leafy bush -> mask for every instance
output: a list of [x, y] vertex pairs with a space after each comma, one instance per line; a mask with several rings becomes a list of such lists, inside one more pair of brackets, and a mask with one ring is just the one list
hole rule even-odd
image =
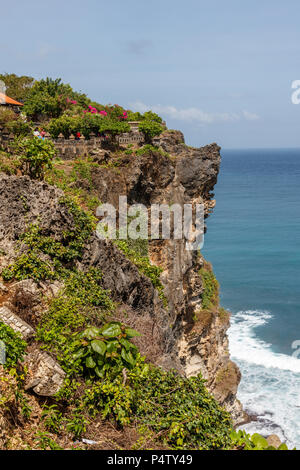
[[114, 137], [119, 134], [130, 131], [130, 127], [127, 122], [117, 120], [97, 114], [82, 114], [84, 115], [71, 117], [72, 116], [63, 115], [56, 119], [52, 119], [48, 127], [49, 132], [53, 138], [57, 138], [61, 132], [65, 138], [69, 138], [71, 134], [75, 135], [76, 132], [79, 132], [87, 138], [90, 138], [91, 132], [97, 135], [100, 133], [107, 133]]
[[139, 123], [139, 131], [143, 133], [147, 142], [151, 142], [151, 139], [156, 136], [160, 135], [163, 131], [164, 130], [162, 126], [159, 122], [147, 120], [144, 121], [141, 121], [140, 125]]
[[74, 359], [81, 364], [85, 372], [92, 375], [96, 374], [98, 377], [103, 378], [108, 370], [114, 369], [118, 372], [124, 368], [133, 368], [136, 363], [138, 351], [135, 345], [129, 340], [136, 336], [140, 336], [140, 334], [131, 328], [127, 328], [119, 322], [110, 322], [101, 328], [93, 327], [89, 327], [80, 334], [78, 338], [79, 345], [77, 350], [74, 355]]
[[208, 309], [217, 304], [218, 300], [218, 296], [219, 286], [218, 282], [215, 277], [213, 272], [212, 272], [211, 268], [207, 263], [199, 272], [203, 283], [204, 291], [202, 295], [202, 309]]
[[111, 313], [115, 307], [109, 296], [109, 292], [105, 290], [99, 285], [102, 275], [99, 270], [92, 268], [88, 272], [71, 271], [65, 270], [65, 285], [57, 297], [52, 300], [37, 329], [37, 338], [44, 343], [44, 347], [56, 354], [63, 367], [69, 375], [82, 372], [81, 364], [74, 359], [74, 354], [79, 345], [78, 334], [95, 320], [99, 323], [103, 323], [107, 314]]
[[260, 434], [256, 433], [251, 436], [244, 431], [241, 430], [237, 431], [232, 431], [230, 435], [232, 441], [232, 445], [236, 448], [240, 450], [288, 450], [288, 447], [283, 442], [277, 449], [274, 447], [269, 445], [267, 440], [262, 436]]
[[30, 278], [38, 282], [43, 280], [50, 279], [56, 279], [56, 274], [52, 266], [48, 263], [42, 260], [41, 259], [38, 253], [31, 251], [27, 253], [24, 253], [12, 264], [2, 270], [2, 276], [5, 281], [9, 281], [13, 279], [18, 280], [18, 281]]
[[13, 329], [1, 322], [0, 323], [0, 340], [5, 344], [6, 362], [4, 365], [5, 369], [16, 365], [19, 360], [22, 361], [23, 357], [26, 347], [26, 342], [22, 338], [20, 334], [15, 332]]
[[21, 119], [17, 119], [12, 121], [8, 123], [7, 128], [15, 137], [23, 137], [32, 136], [32, 124]]
[[155, 113], [151, 111], [144, 112], [143, 119], [147, 121], [151, 121], [156, 122], [160, 124], [162, 123], [162, 118], [158, 115]]
[[61, 79], [55, 79], [47, 78], [39, 81], [36, 81], [26, 96], [26, 100], [23, 111], [34, 120], [42, 117], [55, 118], [59, 117], [65, 110], [75, 102], [83, 106], [87, 105], [88, 101], [89, 101], [85, 94], [74, 92], [70, 85], [62, 83]]
[[12, 156], [5, 152], [1, 151], [0, 152], [0, 171], [10, 175], [16, 174], [18, 169], [20, 165], [20, 162], [18, 158]]
[[27, 97], [34, 82], [34, 78], [27, 76], [18, 76], [15, 74], [10, 74], [6, 73], [4, 74], [0, 74], [0, 79], [5, 83], [6, 89], [6, 94], [14, 99], [18, 101], [24, 101]]
[[122, 426], [127, 425], [134, 421], [140, 425], [145, 426], [153, 432], [157, 440], [172, 449], [223, 449], [230, 448], [231, 444], [230, 433], [232, 428], [229, 414], [225, 412], [205, 388], [204, 381], [200, 376], [187, 379], [173, 372], [166, 372], [159, 368], [146, 364], [142, 358], [138, 356], [136, 366], [127, 372], [127, 380], [125, 384], [122, 375], [115, 377], [108, 377], [89, 386], [81, 400], [91, 415], [96, 415], [100, 410], [105, 418], [114, 419]]
[[42, 179], [44, 175], [45, 169], [50, 168], [52, 164], [52, 160], [55, 156], [56, 152], [55, 148], [52, 142], [45, 140], [40, 139], [37, 137], [33, 137], [31, 138], [23, 139], [16, 142], [15, 147], [16, 152], [19, 157], [22, 167], [23, 173], [28, 175], [32, 178]]
[[62, 277], [68, 276], [69, 271], [64, 269], [64, 264], [72, 262], [81, 257], [86, 242], [92, 231], [92, 221], [91, 216], [79, 208], [77, 204], [70, 198], [65, 197], [60, 200], [60, 204], [65, 206], [73, 218], [74, 223], [73, 230], [67, 231], [63, 233], [63, 240], [59, 241], [48, 235], [44, 235], [39, 226], [34, 224], [29, 227], [26, 232], [20, 235], [20, 239], [29, 251], [21, 254], [14, 263], [3, 269], [2, 274], [4, 280], [8, 281], [13, 279], [20, 280], [31, 278], [36, 280], [37, 282], [48, 279], [58, 279]]
[[13, 122], [17, 120], [17, 116], [13, 110], [4, 106], [0, 106], [0, 125], [1, 127], [8, 128], [8, 125]]

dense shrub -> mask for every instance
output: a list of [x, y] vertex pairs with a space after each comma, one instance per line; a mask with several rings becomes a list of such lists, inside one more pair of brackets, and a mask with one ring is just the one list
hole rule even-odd
[[56, 153], [55, 147], [51, 141], [43, 140], [36, 137], [22, 139], [17, 141], [15, 145], [15, 151], [19, 158], [21, 165], [23, 173], [29, 175], [31, 178], [42, 179], [44, 175], [46, 169], [51, 168], [53, 159]]
[[0, 105], [0, 126], [4, 128], [8, 129], [8, 125], [13, 122], [17, 120], [17, 116], [14, 112], [14, 111], [9, 108]]
[[16, 137], [23, 137], [32, 136], [32, 124], [29, 122], [25, 122], [23, 119], [19, 118], [19, 119], [9, 122], [7, 126], [6, 126], [8, 130], [9, 131]]
[[18, 281], [30, 278], [38, 282], [43, 280], [50, 279], [56, 279], [56, 274], [54, 268], [46, 262], [41, 259], [39, 253], [35, 251], [30, 251], [27, 253], [23, 253], [14, 263], [10, 265], [6, 268], [2, 270], [2, 276], [5, 281], [9, 281], [13, 279]]
[[27, 97], [34, 82], [34, 78], [27, 76], [18, 76], [15, 74], [10, 74], [6, 73], [4, 74], [0, 74], [0, 79], [5, 83], [6, 89], [6, 94], [10, 97], [18, 101], [23, 102]]
[[129, 132], [130, 128], [127, 122], [124, 121], [114, 120], [108, 117], [104, 117], [99, 114], [85, 114], [73, 117], [64, 115], [57, 119], [52, 119], [48, 127], [49, 132], [53, 138], [57, 138], [61, 132], [65, 138], [69, 138], [71, 134], [75, 135], [76, 132], [79, 132], [87, 138], [90, 138], [91, 133], [97, 134], [109, 134], [112, 136], [126, 132]]
[[123, 368], [132, 369], [136, 364], [138, 353], [138, 348], [129, 340], [136, 336], [140, 336], [140, 334], [131, 328], [127, 328], [119, 322], [109, 322], [101, 328], [93, 327], [88, 328], [78, 335], [78, 347], [73, 357], [77, 363], [81, 365], [82, 370], [86, 373], [92, 376], [96, 376], [103, 378], [108, 372], [111, 376], [112, 369], [117, 374], [121, 372]]
[[51, 301], [49, 308], [45, 314], [37, 330], [37, 338], [44, 343], [45, 348], [56, 354], [62, 366], [70, 376], [75, 373], [83, 373], [83, 368], [79, 357], [76, 358], [74, 355], [82, 344], [78, 334], [94, 322], [98, 324], [104, 323], [106, 316], [114, 310], [114, 305], [109, 296], [109, 292], [103, 289], [100, 284], [102, 275], [99, 270], [91, 268], [88, 272], [71, 271], [65, 270], [64, 275], [65, 285], [57, 297]]
[[208, 309], [214, 306], [218, 303], [218, 299], [219, 285], [210, 266], [207, 263], [199, 272], [202, 279], [203, 285], [204, 290], [202, 296], [202, 309]]
[[150, 142], [153, 137], [160, 135], [163, 131], [164, 130], [162, 126], [159, 122], [147, 120], [143, 121], [142, 120], [140, 124], [139, 125], [139, 131], [143, 133], [147, 142]]
[[69, 107], [76, 103], [78, 103], [83, 106], [87, 105], [88, 101], [89, 101], [85, 94], [74, 92], [70, 85], [62, 83], [61, 79], [55, 79], [47, 78], [39, 81], [36, 81], [26, 96], [26, 100], [23, 111], [34, 120], [35, 120], [41, 117], [54, 118], [58, 117]]
[[174, 372], [166, 372], [161, 369], [145, 363], [143, 358], [138, 357], [135, 367], [127, 371], [125, 379], [122, 373], [116, 377], [108, 375], [104, 380], [98, 381], [87, 387], [81, 401], [85, 409], [93, 416], [101, 412], [104, 418], [114, 419], [121, 426], [128, 425], [134, 422], [151, 430], [158, 441], [173, 449], [220, 449], [229, 448], [231, 444], [230, 433], [232, 428], [229, 414], [225, 412], [205, 388], [205, 381], [199, 376], [188, 379], [180, 376]]
[[232, 431], [230, 435], [232, 441], [232, 445], [235, 449], [242, 450], [288, 450], [287, 445], [283, 443], [277, 448], [270, 446], [268, 442], [264, 437], [257, 433], [251, 435], [242, 430], [238, 431]]
[[[26, 342], [22, 338], [20, 334], [15, 332], [13, 329], [1, 322], [0, 323], [0, 341], [4, 343], [5, 347], [6, 361], [4, 365], [5, 369], [16, 365], [19, 360], [22, 361], [23, 357], [26, 347]], [[1, 348], [1, 342], [0, 345]]]
[[6, 173], [4, 174], [12, 175], [17, 173], [18, 169], [20, 166], [20, 162], [18, 158], [11, 155], [6, 152], [0, 150], [0, 171]]

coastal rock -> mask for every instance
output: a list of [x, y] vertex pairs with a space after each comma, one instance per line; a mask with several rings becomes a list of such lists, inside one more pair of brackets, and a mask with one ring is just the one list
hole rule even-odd
[[56, 361], [48, 354], [37, 349], [33, 349], [26, 357], [24, 363], [28, 368], [25, 385], [25, 390], [33, 389], [36, 394], [42, 396], [53, 396], [59, 391], [63, 384], [66, 374]]
[[267, 437], [267, 441], [270, 447], [271, 446], [276, 448], [276, 449], [282, 444], [281, 439], [276, 435], [274, 434]]
[[[203, 309], [203, 294], [205, 286], [199, 272], [204, 261], [197, 251], [187, 251], [185, 240], [150, 240], [148, 245], [150, 262], [162, 268], [161, 280], [167, 301], [164, 305], [152, 283], [132, 262], [127, 259], [111, 241], [98, 239], [94, 234], [86, 244], [82, 258], [78, 264], [79, 269], [85, 270], [92, 266], [100, 268], [103, 274], [102, 282], [104, 289], [109, 289], [120, 310], [126, 312], [126, 321], [140, 331], [144, 328], [144, 342], [141, 346], [141, 352], [152, 358], [154, 362], [167, 369], [174, 368], [187, 376], [202, 374], [207, 381], [208, 388], [215, 396], [232, 414], [236, 423], [244, 419], [240, 404], [236, 399], [236, 392], [240, 377], [238, 369], [230, 360], [228, 346], [227, 330], [229, 326], [229, 318], [217, 304], [207, 311]], [[205, 218], [209, 216], [215, 204], [213, 190], [217, 180], [221, 158], [219, 146], [213, 144], [197, 149], [186, 146], [182, 133], [166, 131], [154, 142], [161, 150], [151, 149], [143, 155], [130, 156], [126, 154], [118, 158], [117, 166], [104, 164], [104, 160], [94, 168], [91, 176], [93, 189], [99, 200], [113, 204], [117, 209], [120, 195], [126, 195], [129, 204], [143, 203], [150, 212], [151, 204], [204, 204]], [[61, 242], [66, 231], [71, 231], [75, 222], [63, 200], [64, 192], [43, 182], [31, 180], [27, 177], [8, 176], [0, 175], [0, 201], [2, 209], [0, 216], [0, 266], [5, 267], [13, 261], [16, 255], [15, 251], [20, 235], [29, 224], [37, 222], [46, 234]], [[58, 370], [52, 358], [35, 352], [27, 359], [32, 373], [32, 379], [28, 385], [41, 395], [55, 393], [63, 380], [63, 370]], [[32, 296], [33, 306], [38, 297], [33, 283], [16, 286], [17, 298], [22, 297], [22, 289]], [[106, 155], [105, 159], [110, 159], [112, 155]], [[156, 351], [151, 356], [151, 348]]]

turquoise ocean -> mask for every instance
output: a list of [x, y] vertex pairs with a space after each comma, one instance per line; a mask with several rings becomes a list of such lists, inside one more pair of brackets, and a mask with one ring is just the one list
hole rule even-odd
[[242, 375], [238, 396], [247, 412], [256, 417], [254, 421], [241, 427], [249, 432], [259, 432], [265, 435], [276, 433], [291, 446], [300, 448], [300, 149], [272, 149], [252, 150], [223, 150], [221, 169], [215, 191], [217, 204], [213, 214], [207, 221], [208, 230], [202, 251], [207, 260], [211, 261], [220, 286], [222, 306], [231, 311], [231, 326], [229, 330], [230, 351], [233, 360], [239, 365]]

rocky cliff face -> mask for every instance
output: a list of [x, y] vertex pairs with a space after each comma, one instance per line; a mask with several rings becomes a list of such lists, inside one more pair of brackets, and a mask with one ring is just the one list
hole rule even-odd
[[[242, 407], [235, 397], [240, 378], [240, 373], [236, 365], [229, 358], [227, 331], [229, 324], [229, 315], [217, 305], [208, 312], [202, 310], [202, 298], [204, 290], [203, 281], [199, 272], [204, 263], [203, 259], [197, 252], [185, 250], [185, 240], [149, 241], [149, 252], [152, 262], [164, 269], [161, 276], [169, 306], [158, 314], [156, 300], [153, 305], [154, 318], [162, 325], [161, 331], [163, 342], [160, 346], [164, 353], [158, 360], [162, 366], [176, 367], [188, 376], [195, 375], [200, 372], [207, 379], [208, 387], [216, 397], [232, 414], [236, 423], [243, 418]], [[119, 160], [117, 170], [101, 166], [93, 173], [93, 181], [101, 201], [118, 205], [118, 195], [127, 195], [129, 204], [142, 203], [148, 207], [152, 204], [204, 204], [206, 218], [210, 214], [215, 204], [212, 191], [216, 183], [220, 165], [220, 148], [215, 144], [198, 149], [185, 146], [183, 133], [176, 131], [167, 131], [154, 143], [169, 156], [156, 152], [150, 152], [144, 156]]]
[[[119, 303], [118, 314], [120, 319], [125, 318], [127, 323], [144, 333], [139, 345], [142, 353], [154, 362], [166, 368], [175, 368], [181, 373], [190, 376], [200, 373], [207, 379], [208, 387], [218, 400], [231, 412], [235, 422], [243, 420], [242, 407], [236, 399], [236, 392], [240, 377], [239, 369], [230, 360], [226, 333], [229, 325], [229, 315], [220, 308], [217, 300], [208, 308], [203, 308], [203, 295], [205, 291], [205, 284], [200, 272], [206, 262], [198, 252], [185, 250], [185, 240], [149, 240], [149, 256], [152, 262], [163, 269], [161, 279], [167, 301], [167, 307], [162, 301], [149, 279], [140, 272], [110, 240], [100, 240], [94, 235], [89, 239], [78, 267], [82, 269], [92, 266], [101, 268], [103, 275], [103, 286], [111, 291], [113, 298]], [[94, 151], [94, 159], [100, 164], [93, 169], [92, 184], [100, 200], [118, 206], [119, 195], [127, 195], [129, 204], [142, 203], [149, 207], [153, 203], [167, 204], [204, 203], [206, 217], [210, 214], [215, 204], [212, 191], [217, 181], [220, 163], [219, 147], [215, 144], [198, 149], [186, 147], [182, 133], [167, 131], [155, 143], [162, 151], [149, 151], [143, 155], [133, 157], [127, 154], [116, 155], [98, 151]], [[49, 234], [60, 241], [66, 228], [71, 229], [74, 221], [60, 200], [63, 192], [44, 183], [31, 181], [28, 177], [2, 176], [0, 180], [0, 229], [1, 267], [6, 266], [13, 259], [19, 236], [28, 224], [38, 220], [39, 226]], [[87, 182], [83, 179], [77, 183], [83, 187]]]

